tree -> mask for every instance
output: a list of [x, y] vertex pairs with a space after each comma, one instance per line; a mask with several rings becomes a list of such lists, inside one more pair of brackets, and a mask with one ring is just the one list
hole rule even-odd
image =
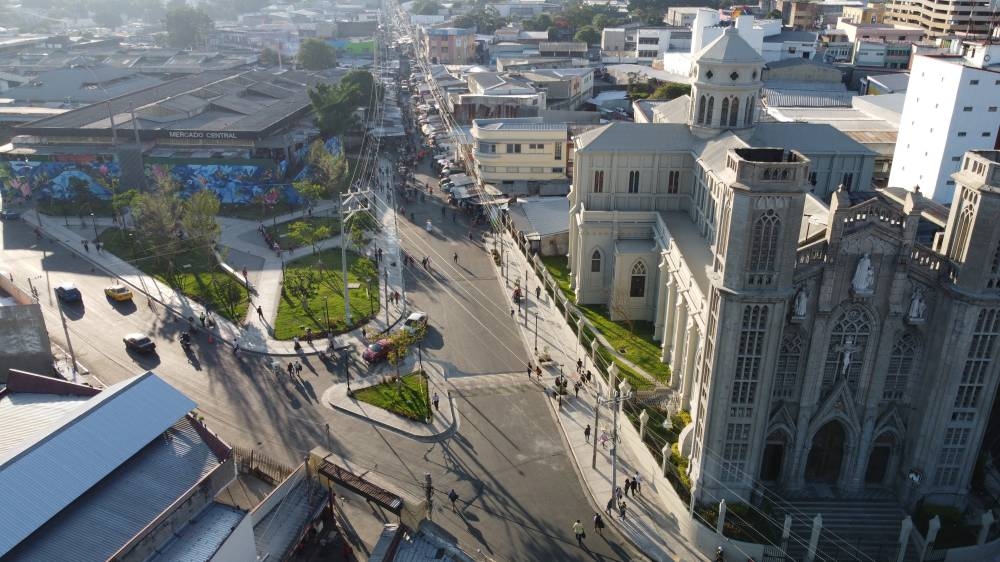
[[412, 12], [417, 15], [437, 15], [442, 8], [441, 4], [434, 0], [416, 0], [412, 7]]
[[314, 203], [325, 196], [327, 193], [327, 189], [324, 185], [307, 180], [301, 180], [293, 183], [294, 188], [309, 204]]
[[378, 278], [378, 271], [372, 260], [366, 257], [360, 257], [351, 265], [351, 271], [356, 277], [367, 285], [370, 303], [370, 307], [373, 311], [375, 308], [371, 300], [378, 294], [376, 290], [374, 295], [371, 290], [372, 284], [377, 286]]
[[260, 63], [269, 66], [277, 66], [279, 63], [279, 56], [278, 52], [270, 48], [266, 47], [262, 49], [259, 55], [258, 60]]
[[373, 95], [373, 89], [378, 88], [374, 93], [380, 96], [381, 92], [381, 85], [376, 84], [373, 75], [369, 71], [361, 69], [353, 69], [345, 74], [341, 79], [339, 84], [342, 88], [346, 88], [345, 92], [350, 93], [349, 102], [354, 106], [369, 105]]
[[318, 252], [318, 243], [331, 237], [331, 228], [326, 225], [313, 225], [305, 221], [297, 221], [288, 226], [288, 236], [292, 241], [301, 246], [311, 246], [314, 253]]
[[179, 212], [179, 200], [171, 195], [167, 195], [161, 192], [141, 193], [136, 199], [134, 206], [134, 213], [137, 225], [137, 236], [149, 253], [147, 257], [158, 264], [162, 264], [164, 259], [174, 255], [179, 245], [179, 239], [173, 235]]
[[459, 15], [452, 20], [454, 26], [462, 28], [470, 28], [475, 27], [478, 33], [485, 34], [491, 34], [498, 28], [503, 26], [505, 22], [498, 12], [492, 7], [487, 5], [476, 9], [466, 14]]
[[780, 20], [783, 19], [783, 14], [781, 10], [775, 10], [772, 10], [767, 14], [766, 19], [776, 19]]
[[691, 88], [690, 84], [685, 84], [670, 82], [666, 82], [655, 89], [650, 95], [648, 99], [663, 100], [672, 100], [682, 96], [690, 94]]
[[408, 353], [409, 347], [417, 341], [415, 335], [404, 329], [400, 329], [394, 333], [388, 338], [391, 342], [387, 357], [388, 362], [395, 367], [396, 375], [397, 389], [401, 388], [402, 380], [400, 376], [399, 367], [405, 357]]
[[526, 31], [545, 31], [554, 25], [551, 16], [543, 13], [538, 15], [533, 18], [527, 19], [521, 22], [522, 29]]
[[214, 21], [200, 8], [193, 8], [180, 3], [172, 3], [164, 18], [164, 25], [167, 31], [167, 42], [170, 46], [180, 48], [189, 48], [203, 43], [209, 33], [214, 27]]
[[601, 42], [601, 35], [592, 25], [586, 25], [579, 28], [577, 32], [574, 36], [574, 41], [587, 43], [589, 45], [597, 44]]
[[297, 61], [300, 66], [307, 70], [322, 70], [331, 68], [336, 65], [336, 49], [324, 41], [314, 38], [309, 38], [301, 43], [297, 56]]
[[321, 84], [308, 92], [313, 110], [316, 116], [316, 124], [324, 137], [339, 136], [358, 127], [358, 120], [355, 111], [357, 107], [352, 101], [357, 98], [356, 87], [352, 85], [339, 84], [334, 86]]
[[618, 322], [622, 322], [626, 324], [630, 335], [634, 336], [635, 330], [635, 320], [630, 307], [630, 300], [627, 288], [618, 290], [613, 293], [609, 308], [613, 319]]
[[606, 28], [616, 26], [620, 24], [620, 19], [611, 15], [603, 13], [597, 13], [591, 21], [591, 25], [598, 31], [602, 31]]
[[133, 188], [122, 192], [117, 192], [113, 193], [111, 201], [112, 208], [115, 214], [120, 217], [123, 216], [123, 211], [133, 206], [135, 201], [139, 194], [139, 192]]
[[93, 22], [100, 27], [108, 28], [114, 30], [122, 24], [122, 17], [121, 13], [107, 8], [103, 8], [94, 12], [92, 15]]
[[202, 189], [194, 194], [183, 203], [183, 210], [181, 218], [181, 224], [188, 238], [194, 240], [199, 245], [209, 249], [214, 245], [220, 235], [220, 228], [216, 220], [220, 207], [220, 200], [214, 192], [206, 189]]

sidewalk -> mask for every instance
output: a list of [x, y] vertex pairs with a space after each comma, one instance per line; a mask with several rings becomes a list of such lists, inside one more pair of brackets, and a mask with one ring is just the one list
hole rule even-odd
[[[246, 266], [254, 294], [243, 327], [214, 315], [217, 327], [207, 330], [219, 344], [231, 345], [237, 341], [243, 350], [270, 355], [289, 356], [315, 354], [326, 347], [325, 342], [317, 341], [315, 346], [303, 341], [301, 351], [295, 351], [293, 342], [274, 340], [270, 331], [270, 320], [275, 317], [281, 296], [282, 276], [282, 259], [267, 247], [257, 231], [259, 222], [225, 217], [219, 217], [221, 231], [219, 245], [262, 260], [262, 264], [244, 264], [242, 260], [226, 259], [237, 272]], [[115, 226], [112, 219], [105, 217], [83, 222], [71, 217], [56, 217], [35, 213], [26, 213], [22, 216], [26, 222], [41, 229], [46, 236], [65, 245], [68, 249], [132, 287], [135, 293], [149, 296], [151, 307], [162, 306], [180, 319], [197, 318], [207, 309], [152, 276], [143, 273], [130, 263], [108, 252], [99, 252], [92, 244], [89, 251], [84, 249], [83, 241], [93, 242], [95, 230], [100, 231]], [[389, 290], [402, 293], [402, 269], [398, 258], [398, 239], [395, 235], [394, 212], [383, 212], [380, 217], [384, 227], [374, 238], [375, 245], [383, 249], [388, 270]], [[389, 305], [388, 319], [384, 309], [365, 325], [336, 337], [337, 345], [364, 345], [359, 333], [362, 327], [379, 332], [393, 326], [406, 312], [405, 298], [399, 306]], [[315, 217], [339, 207], [337, 202], [322, 202], [312, 209]], [[272, 225], [303, 217], [302, 211], [269, 219]], [[321, 249], [339, 245], [339, 235], [316, 244]], [[295, 259], [311, 253], [311, 248], [299, 250], [291, 259]], [[266, 322], [260, 320], [255, 306], [261, 306]], [[141, 298], [136, 298], [137, 306], [141, 306]]]
[[[713, 544], [692, 545], [688, 538], [697, 534], [685, 504], [678, 497], [655, 463], [644, 464], [635, 452], [645, 447], [631, 431], [620, 431], [621, 439], [618, 449], [617, 485], [623, 487], [625, 477], [639, 473], [642, 482], [641, 493], [636, 497], [628, 496], [623, 499], [628, 506], [625, 522], [620, 519], [616, 509], [611, 516], [604, 509], [612, 495], [612, 442], [605, 448], [595, 443], [605, 430], [610, 436], [613, 412], [608, 405], [600, 407], [600, 420], [595, 427], [595, 394], [608, 397], [608, 390], [581, 347], [576, 336], [546, 293], [542, 290], [540, 302], [535, 297], [535, 287], [542, 284], [509, 234], [504, 233], [503, 238], [509, 253], [509, 279], [528, 279], [526, 308], [519, 309], [519, 326], [529, 353], [535, 349], [536, 336], [538, 352], [548, 353], [552, 360], [543, 370], [546, 387], [552, 387], [552, 379], [561, 372], [573, 383], [579, 378], [575, 372], [576, 360], [583, 359], [585, 369], [595, 370], [594, 384], [583, 386], [578, 397], [573, 396], [571, 383], [569, 396], [564, 396], [561, 408], [554, 399], [550, 403], [561, 427], [581, 480], [595, 505], [600, 509], [606, 524], [614, 526], [653, 561], [686, 561], [713, 560], [715, 547], [727, 541], [721, 540]], [[591, 424], [591, 436], [589, 442], [584, 435], [584, 428]], [[620, 412], [619, 428], [629, 423]], [[537, 335], [534, 327], [537, 312]]]

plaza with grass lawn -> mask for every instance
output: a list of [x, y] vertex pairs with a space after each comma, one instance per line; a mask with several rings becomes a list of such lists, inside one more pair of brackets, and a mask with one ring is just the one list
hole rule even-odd
[[564, 296], [568, 299], [574, 300], [574, 295], [570, 287], [568, 259], [564, 256], [542, 256], [541, 259], [547, 270], [559, 287]]
[[417, 371], [401, 377], [399, 382], [393, 379], [369, 387], [354, 391], [352, 396], [358, 400], [412, 420], [422, 422], [428, 422], [432, 414], [429, 396], [427, 380], [423, 372]]
[[338, 236], [340, 233], [340, 222], [338, 217], [328, 216], [318, 216], [308, 217], [298, 218], [272, 226], [266, 227], [266, 229], [271, 238], [275, 240], [280, 244], [282, 248], [291, 248], [295, 247], [288, 235], [292, 225], [299, 222], [303, 222], [313, 228], [324, 227], [329, 227], [331, 232], [331, 236]]
[[[273, 327], [273, 334], [276, 339], [283, 340], [304, 336], [308, 327], [313, 333], [324, 333], [329, 330], [338, 333], [348, 331], [345, 319], [343, 281], [341, 266], [341, 247], [325, 249], [317, 253], [286, 262], [281, 295]], [[372, 264], [368, 259], [348, 250], [348, 281], [353, 327], [362, 324], [374, 315], [379, 313], [381, 301], [377, 274], [367, 279], [361, 278], [365, 263], [358, 264], [360, 260]]]
[[173, 253], [165, 254], [161, 251], [144, 247], [140, 237], [118, 228], [109, 228], [99, 235], [105, 250], [125, 260], [142, 271], [177, 289], [186, 296], [208, 307], [221, 316], [239, 324], [245, 319], [249, 301], [246, 288], [222, 269], [211, 252], [202, 247], [197, 247], [185, 241], [178, 241], [179, 248]]

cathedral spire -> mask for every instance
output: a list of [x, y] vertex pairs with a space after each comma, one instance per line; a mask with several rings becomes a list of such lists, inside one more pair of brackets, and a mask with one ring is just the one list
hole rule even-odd
[[735, 27], [729, 27], [717, 38], [695, 55], [691, 70], [692, 88], [688, 122], [693, 132], [710, 135], [722, 130], [750, 128], [756, 123], [756, 102], [759, 95], [764, 59], [739, 34]]

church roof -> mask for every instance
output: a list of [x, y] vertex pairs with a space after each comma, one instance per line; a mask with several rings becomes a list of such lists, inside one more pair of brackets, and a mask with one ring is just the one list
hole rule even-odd
[[623, 122], [618, 121], [599, 128], [592, 129], [577, 136], [575, 142], [576, 152], [639, 152], [644, 153], [677, 151], [688, 152], [697, 141], [686, 124], [654, 124]]
[[695, 62], [745, 63], [764, 63], [763, 57], [742, 38], [734, 27], [728, 27], [721, 36], [703, 48], [700, 52], [695, 55]]

